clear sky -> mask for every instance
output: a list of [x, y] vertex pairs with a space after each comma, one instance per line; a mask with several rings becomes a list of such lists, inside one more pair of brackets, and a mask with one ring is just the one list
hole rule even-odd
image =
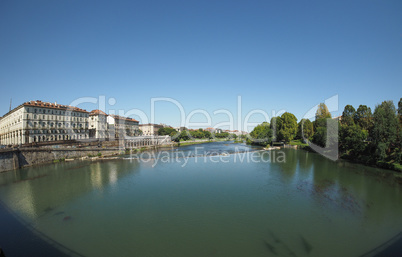
[[[126, 113], [144, 112], [150, 120], [151, 99], [156, 97], [173, 98], [179, 102], [187, 115], [196, 110], [203, 109], [211, 116], [212, 125], [229, 120], [226, 114], [213, 114], [216, 110], [225, 109], [232, 113], [237, 125], [238, 95], [242, 101], [242, 120], [251, 110], [260, 109], [270, 114], [284, 110], [293, 113], [299, 120], [314, 106], [337, 94], [340, 110], [333, 115], [340, 115], [345, 105], [352, 104], [356, 109], [361, 103], [373, 108], [384, 100], [393, 100], [396, 106], [402, 94], [402, 1], [376, 1], [372, 0], [352, 1], [266, 1], [209, 0], [130, 1], [76, 0], [22, 1], [0, 0], [0, 116], [8, 112], [11, 97], [13, 107], [30, 100], [40, 100], [67, 104], [76, 103], [84, 97], [96, 99], [104, 97], [107, 101], [104, 110], [121, 110]], [[179, 109], [170, 102], [155, 103], [155, 122], [178, 126], [180, 122]], [[82, 103], [77, 106], [90, 110], [98, 108], [96, 104]], [[190, 121], [206, 122], [204, 115], [195, 114]], [[264, 122], [264, 116], [255, 114], [250, 119], [256, 122]], [[115, 105], [109, 105], [109, 98], [115, 99]]]

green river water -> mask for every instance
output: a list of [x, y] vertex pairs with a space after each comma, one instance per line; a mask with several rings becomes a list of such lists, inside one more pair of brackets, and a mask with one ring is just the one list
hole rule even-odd
[[0, 174], [0, 201], [28, 226], [67, 248], [86, 256], [170, 256], [174, 257], [207, 256], [361, 256], [402, 231], [402, 187], [373, 174], [386, 171], [342, 161], [332, 162], [317, 154], [301, 150], [285, 149], [266, 152], [254, 147], [226, 142], [207, 143], [155, 152], [146, 152], [136, 156], [125, 156], [121, 159], [101, 161], [77, 161], [32, 167]]

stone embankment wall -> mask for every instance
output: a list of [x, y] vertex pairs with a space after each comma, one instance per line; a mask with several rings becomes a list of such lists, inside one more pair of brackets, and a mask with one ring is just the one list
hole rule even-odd
[[73, 149], [69, 148], [65, 149], [60, 148], [56, 149], [35, 149], [29, 148], [27, 149], [22, 149], [4, 150], [0, 151], [0, 172], [11, 170], [33, 165], [53, 162], [55, 160], [75, 158], [90, 156], [95, 156], [100, 153], [104, 156], [110, 156], [120, 154], [125, 152], [118, 148], [97, 148]]

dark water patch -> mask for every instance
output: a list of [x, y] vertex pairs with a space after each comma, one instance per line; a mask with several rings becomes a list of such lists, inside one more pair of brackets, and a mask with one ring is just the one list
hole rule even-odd
[[271, 231], [268, 232], [273, 240], [272, 244], [271, 242], [270, 244], [268, 240], [264, 240], [265, 246], [268, 250], [276, 255], [283, 256], [290, 256], [297, 257], [296, 253], [282, 240]]
[[23, 221], [19, 216], [9, 209], [0, 201], [0, 224], [1, 230], [0, 237], [1, 247], [6, 255], [7, 257], [18, 256], [30, 256], [53, 257], [55, 256], [62, 257], [72, 256], [83, 257], [82, 255], [72, 250], [53, 240]]
[[309, 253], [311, 252], [313, 248], [311, 244], [301, 235], [300, 236], [301, 242], [304, 250], [307, 254], [311, 254]]
[[86, 164], [79, 165], [65, 169], [67, 170], [71, 170], [80, 169], [90, 165], [92, 163], [84, 163]]
[[269, 231], [270, 234], [273, 239], [274, 239], [275, 243], [279, 244], [283, 242], [278, 238], [278, 237], [274, 235], [272, 231]]
[[44, 212], [47, 213], [52, 211], [54, 209], [50, 207], [48, 207], [44, 209]]
[[65, 216], [63, 219], [63, 221], [68, 221], [72, 219], [72, 217], [70, 216]]
[[361, 199], [358, 199], [347, 187], [339, 185], [332, 181], [327, 179], [315, 183], [305, 180], [301, 181], [296, 185], [296, 189], [302, 192], [306, 192], [314, 196], [317, 201], [323, 206], [328, 205], [347, 211], [354, 214], [361, 214], [363, 211], [363, 206], [370, 208], [371, 204]]
[[43, 174], [45, 175], [41, 175], [37, 176], [24, 179], [22, 179], [12, 182], [14, 183], [18, 183], [26, 181], [30, 181], [34, 180], [48, 176], [47, 174]]
[[276, 252], [276, 248], [271, 244], [265, 240], [263, 241], [264, 243], [264, 245], [272, 254], [277, 255], [279, 254]]

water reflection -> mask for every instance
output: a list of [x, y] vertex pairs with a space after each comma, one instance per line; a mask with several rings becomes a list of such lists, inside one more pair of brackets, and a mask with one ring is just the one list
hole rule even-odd
[[297, 155], [297, 151], [296, 151], [289, 149], [283, 149], [277, 151], [282, 151], [284, 152], [286, 157], [285, 162], [276, 162], [276, 163], [281, 169], [281, 173], [283, 181], [287, 183], [290, 183], [296, 173], [296, 170], [298, 162]]
[[139, 172], [139, 163], [134, 160], [130, 162], [126, 161], [106, 161], [104, 162], [78, 161], [70, 163], [62, 163], [54, 165], [45, 165], [39, 168], [33, 167], [0, 174], [0, 199], [12, 209], [30, 218], [38, 217], [48, 212], [56, 211], [59, 206], [63, 206], [68, 202], [81, 197], [85, 194], [94, 190], [102, 191], [109, 186], [115, 188], [117, 181], [125, 176]]

